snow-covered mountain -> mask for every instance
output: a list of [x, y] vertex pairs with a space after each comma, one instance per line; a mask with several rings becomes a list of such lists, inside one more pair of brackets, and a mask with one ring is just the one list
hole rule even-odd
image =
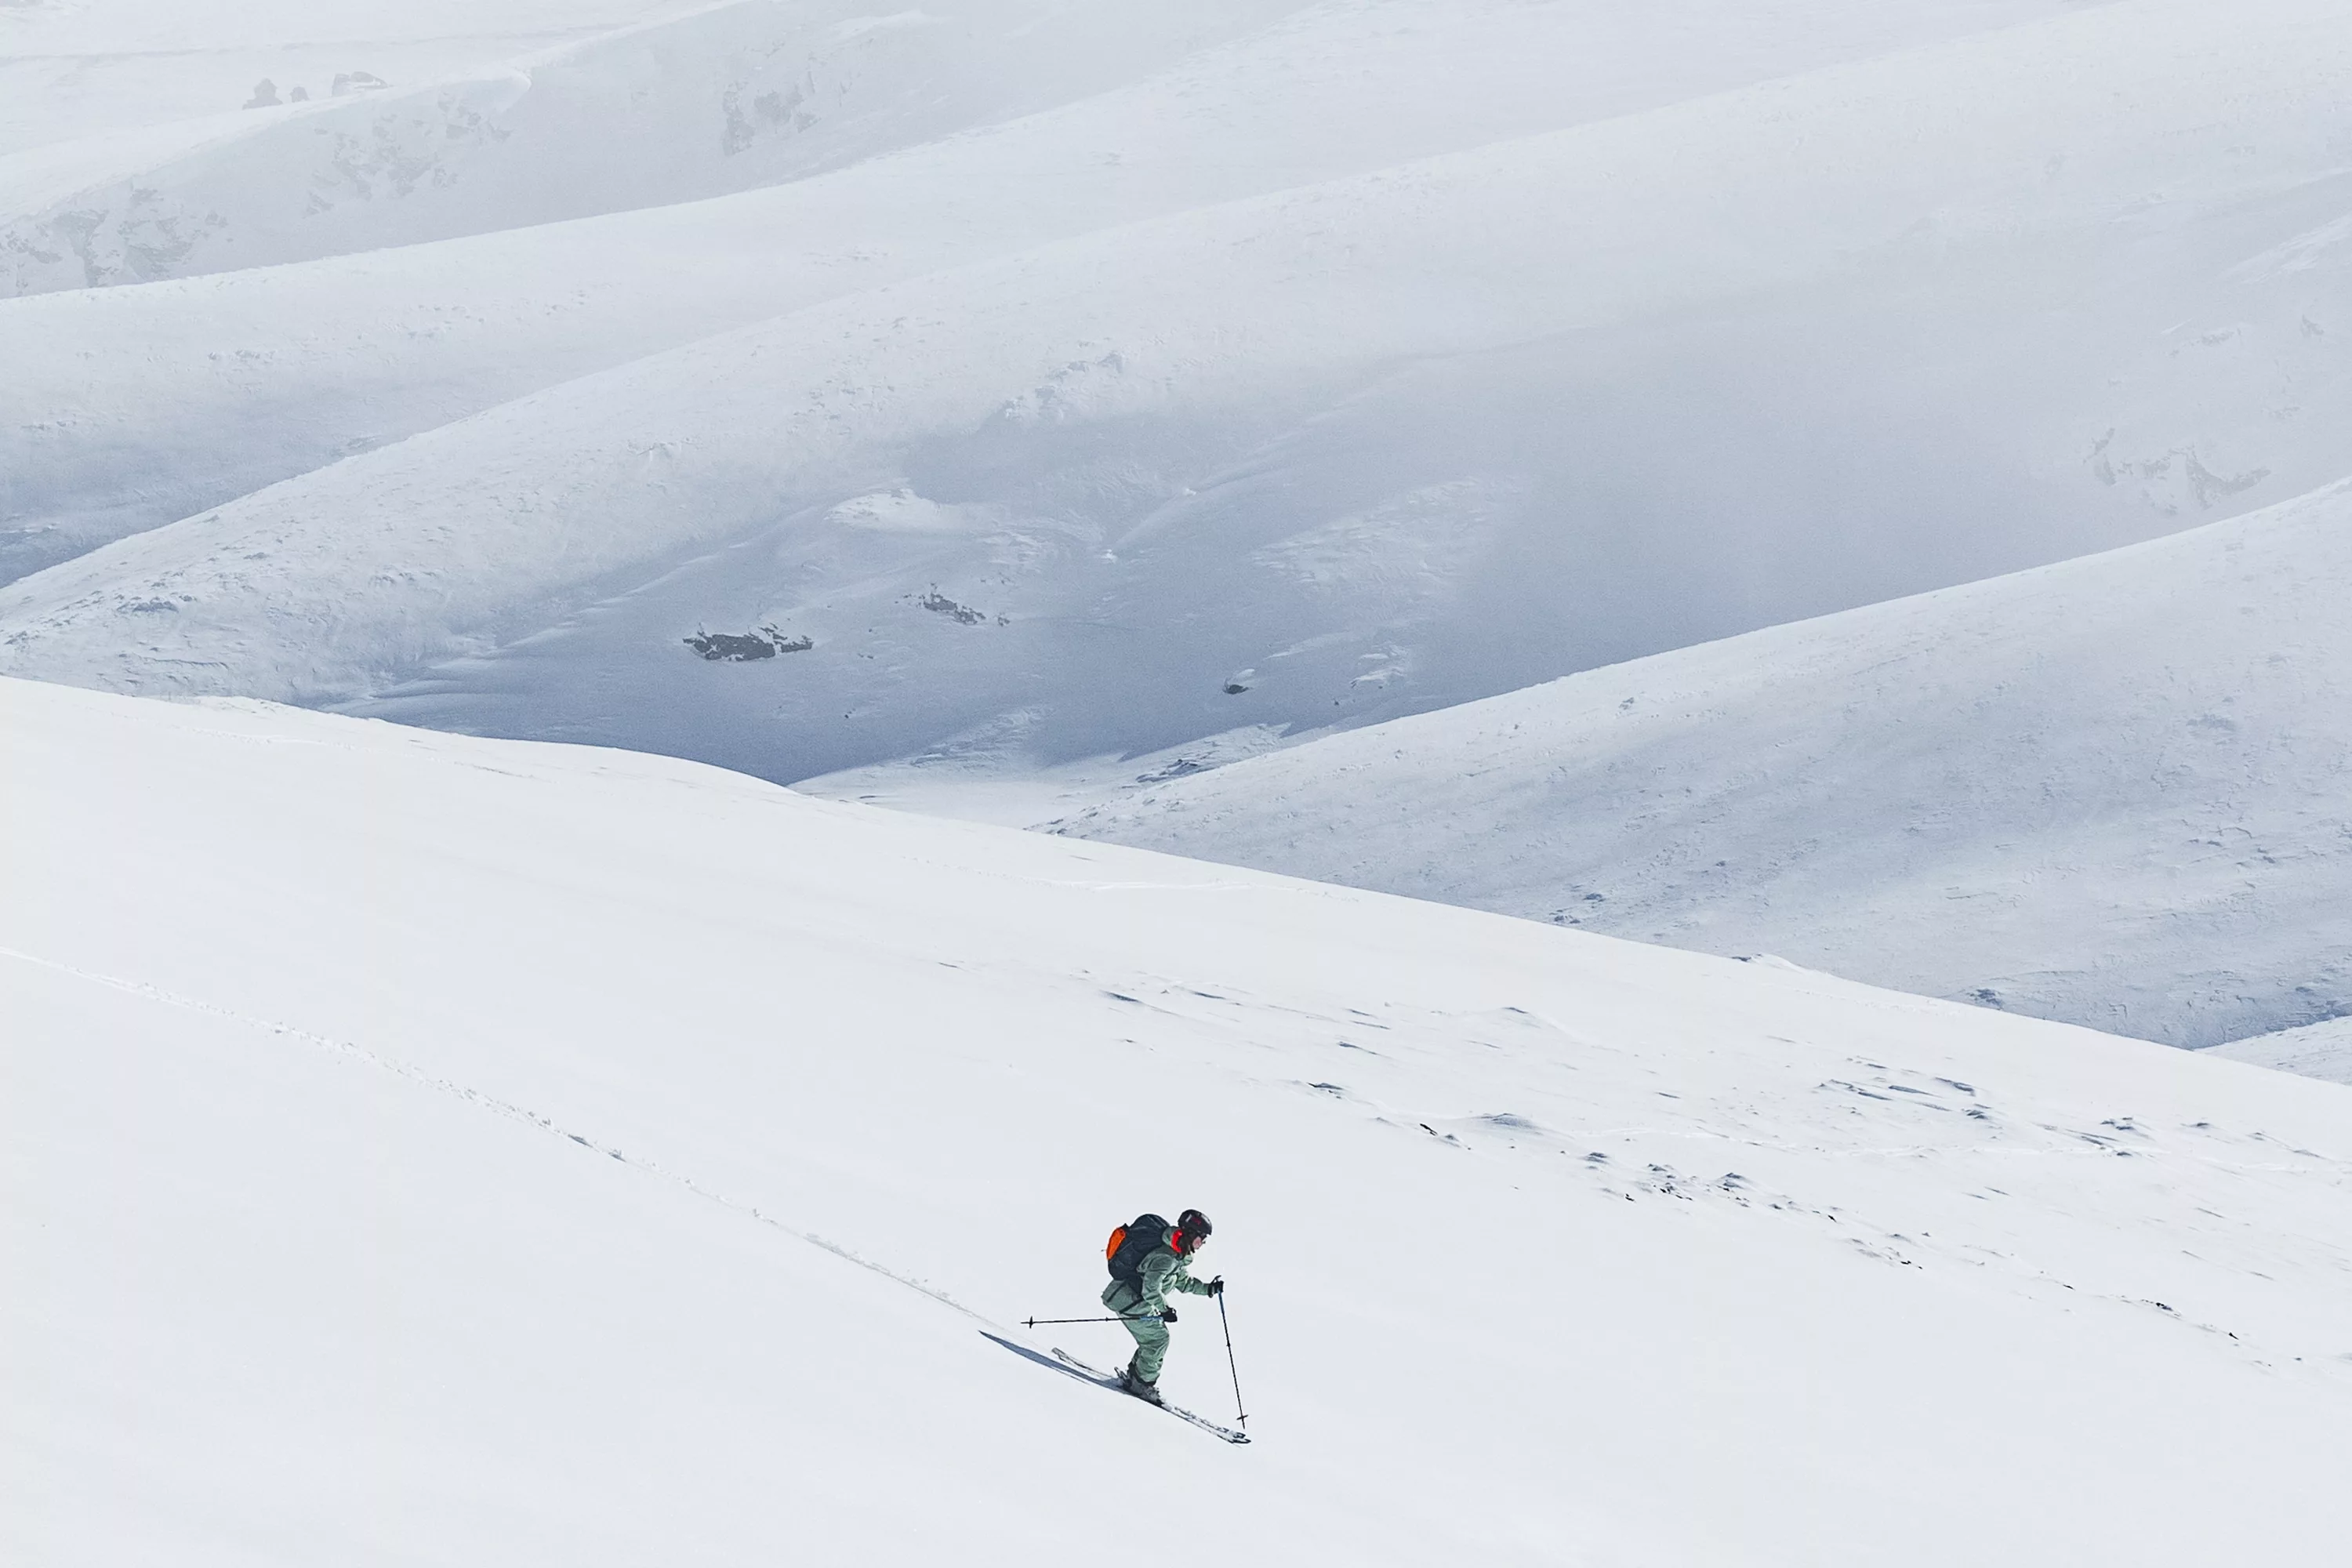
[[[2352, 1526], [2337, 1456], [2352, 1405], [2351, 1089], [2352, 896], [2352, 19], [2339, 0], [0, 0], [0, 1560], [52, 1564], [1086, 1563], [1138, 1552], [1222, 1563], [1859, 1568], [2317, 1562]], [[1168, 1393], [1255, 1439], [1231, 1446], [1092, 1384], [1127, 1341], [1095, 1315], [1108, 1227], [1196, 1204], [1234, 1315], [1185, 1297]]]
[[[275, 17], [245, 19], [244, 30], [316, 36], [336, 23], [415, 37], [432, 25], [476, 35], [472, 68], [426, 68], [397, 86], [375, 71], [342, 71], [307, 101], [279, 100], [269, 78], [241, 111], [194, 117], [94, 139], [50, 142], [21, 151], [5, 172], [13, 221], [0, 235], [13, 295], [221, 272], [679, 202], [792, 181], [1114, 89], [1302, 9], [1294, 0], [1208, 0], [1111, 8], [1026, 0], [953, 0], [885, 15], [850, 0], [593, 1], [496, 0], [462, 21], [372, 0], [340, 0], [324, 17], [278, 2]], [[225, 42], [214, 18], [157, 16], [154, 0], [134, 0], [130, 17], [72, 16], [59, 25], [87, 41], [121, 46], [154, 29]], [[493, 54], [534, 20], [574, 35], [543, 48]]]
[[[1966, 1568], [2323, 1561], [2352, 1527], [2339, 1437], [2352, 1414], [2352, 1092], [2253, 1068], [1831, 979], [1128, 850], [813, 800], [686, 762], [438, 735], [252, 704], [176, 705], [0, 681], [8, 898], [0, 900], [0, 1137], [9, 1288], [0, 1294], [0, 1555], [23, 1563], [1094, 1563], [1129, 1539], [1219, 1562]], [[1137, 1209], [1207, 1208], [1255, 1443], [1235, 1449], [1056, 1370], [1050, 1346], [1115, 1360], [1116, 1326], [1014, 1327], [1094, 1310], [1101, 1235]], [[1214, 1308], [1187, 1297], [1166, 1386], [1182, 1403], [1229, 1414], [1233, 1391]]]
[[[2049, 8], [2009, 0], [1894, 11], [1814, 0], [1790, 16], [1753, 17], [1686, 0], [1614, 18], [1524, 4], [1068, 7], [991, 0], [877, 20], [764, 3], [712, 5], [480, 75], [515, 102], [460, 136], [441, 135], [418, 172], [351, 189], [366, 174], [311, 121], [325, 110], [247, 119], [203, 156], [207, 176], [251, 186], [230, 208], [285, 206], [309, 157], [317, 210], [234, 219], [209, 204], [159, 216], [160, 169], [131, 173], [142, 201], [87, 191], [21, 217], [20, 285], [211, 275], [206, 288], [122, 290], [16, 311], [17, 339], [40, 373], [17, 391], [28, 416], [21, 466], [37, 475], [9, 510], [40, 528], [0, 564], [6, 576], [559, 381], [842, 293], [1098, 228], [1559, 125], [1606, 118], [1784, 71]], [[448, 113], [432, 78], [405, 93], [334, 108], [376, 124], [364, 139], [396, 145]], [[85, 258], [100, 221], [189, 232]], [[404, 246], [396, 258], [255, 272], [255, 262]], [[983, 135], [935, 135], [943, 77]], [[757, 79], [796, 72], [784, 122], [767, 125]], [[820, 77], [852, 83], [868, 112], [805, 102]], [[621, 107], [584, 60], [621, 70], [635, 87]], [[84, 37], [78, 82], [120, 58]], [[610, 221], [531, 226], [531, 216], [593, 213]], [[473, 244], [417, 245], [450, 231], [493, 236]], [[1071, 101], [1024, 115], [1047, 86]], [[754, 145], [733, 127], [740, 114], [766, 126]], [[38, 353], [52, 333], [71, 339], [73, 354]], [[737, 190], [740, 199], [679, 204], [708, 190]], [[226, 128], [205, 121], [184, 134], [219, 142]], [[88, 91], [53, 109], [63, 125]], [[1136, 69], [1181, 59], [1144, 82]]]
[[2338, 1083], [2352, 1084], [2352, 1018], [2339, 1017], [2295, 1028], [2231, 1041], [2212, 1048], [2212, 1054], [2222, 1058], [2252, 1063]]
[[2208, 1045], [2352, 1009], [2352, 483], [2250, 517], [2046, 568], [1675, 652], [1167, 782], [1070, 819], [1064, 830], [1722, 952], [1769, 952], [1856, 978], [2188, 1045]]
[[[1004, 771], [1380, 721], [1645, 653], [2106, 547], [2304, 491], [2341, 473], [2352, 397], [2342, 276], [2352, 28], [2333, 2], [1811, 0], [1768, 7], [1696, 0], [1633, 7], [1471, 0], [1086, 6], [976, 0], [887, 16], [748, 1], [677, 10], [478, 6], [478, 37], [548, 31], [522, 55], [479, 48], [382, 88], [19, 150], [1, 173], [28, 296], [0, 302], [0, 668], [86, 685], [268, 695], [471, 731], [607, 742], [716, 761], [779, 780], [938, 756]], [[98, 37], [100, 11], [42, 6], [0, 24]]]

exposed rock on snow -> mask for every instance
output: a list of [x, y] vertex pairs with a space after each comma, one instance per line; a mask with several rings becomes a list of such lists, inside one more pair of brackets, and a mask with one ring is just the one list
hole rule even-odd
[[807, 651], [814, 646], [813, 639], [805, 636], [791, 637], [771, 625], [748, 634], [698, 633], [682, 641], [704, 659], [711, 661], [740, 661], [772, 658], [778, 654]]
[[[1309, 732], [1423, 710], [1601, 663], [2120, 542], [2333, 478], [2352, 406], [2352, 334], [2334, 329], [2351, 45], [2339, 7], [2307, 0], [2208, 4], [1654, 5], [1618, 28], [1585, 5], [1414, 4], [1157, 11], [1063, 58], [1046, 44], [1109, 13], [973, 2], [941, 23], [811, 38], [810, 48], [876, 51], [870, 112], [784, 136], [766, 175], [721, 153], [719, 110], [647, 61], [718, 59], [802, 10], [726, 5], [559, 50], [515, 103], [447, 133], [408, 88], [237, 121], [210, 169], [284, 194], [247, 135], [353, 135], [372, 197], [336, 202], [345, 246], [417, 239], [493, 165], [531, 198], [467, 220], [604, 210], [656, 186], [621, 140], [635, 82], [677, 150], [692, 142], [730, 198], [337, 262], [8, 302], [23, 416], [0, 421], [16, 568], [47, 567], [0, 594], [0, 666], [126, 689], [269, 693], [467, 731], [607, 740], [793, 779], [928, 754], [1021, 716], [1006, 771], [1169, 751], [1244, 725]], [[673, 654], [679, 627], [772, 621], [816, 637], [786, 696], [704, 679]], [[1020, 20], [1038, 60], [924, 98], [964, 32]], [[350, 126], [399, 103], [424, 116], [436, 159], [481, 158], [444, 186]], [[1008, 623], [985, 641], [898, 607], [933, 588]], [[163, 592], [184, 612], [125, 642], [115, 601]]]
[[[1811, 965], [2195, 1043], [2346, 1006], [2343, 553], [2331, 498], [2206, 542], [2097, 567], [1601, 674], [1526, 708], [1537, 744], [1455, 713], [1435, 757], [1362, 750], [1188, 781], [1213, 763], [1734, 633], [2123, 543], [2309, 491], [2347, 468], [2352, 26], [2339, 0], [1811, 0], [1525, 4], [1525, 0], [950, 0], [883, 12], [845, 0], [657, 5], [634, 0], [119, 0], [1, 9], [0, 669], [137, 691], [262, 693], [467, 731], [623, 743], [992, 815], [1097, 784], [1168, 792], [1094, 828], [1752, 956], [1748, 977]], [[1452, 1161], [1585, 1123], [1521, 1082], [1444, 1081], [1408, 1104], [1354, 1076], [1381, 1042], [1320, 1003], [1334, 1037], [1281, 1069], [1285, 1084]], [[1743, 1151], [1737, 1174], [1664, 1147], [1576, 1166], [1626, 1173], [1612, 1202], [1746, 1195], [1779, 1215], [1834, 1215]], [[1996, 1099], [1841, 1058], [1805, 1068], [1841, 1112], [1999, 1124]], [[2120, 1166], [2147, 1121], [2109, 1105], [2066, 1134]], [[1368, 1550], [1460, 1555], [1450, 1513], [1426, 1537], [1370, 1530]], [[1927, 1227], [1885, 1220], [1869, 1255], [1911, 1269]], [[1137, 1014], [1217, 986], [1121, 984]], [[236, 111], [257, 80], [326, 88]], [[748, 1005], [709, 1039], [766, 1038]]]
[[2352, 482], [2252, 516], [2074, 562], [1603, 668], [1494, 700], [1336, 736], [1163, 784], [1062, 823], [1061, 830], [1735, 955], [1764, 948], [1849, 977], [2189, 1046], [2352, 1005]]

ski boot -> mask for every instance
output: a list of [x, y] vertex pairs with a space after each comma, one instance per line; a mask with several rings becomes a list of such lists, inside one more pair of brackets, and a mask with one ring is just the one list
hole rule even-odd
[[1119, 1385], [1122, 1391], [1155, 1405], [1163, 1405], [1163, 1399], [1153, 1383], [1145, 1381], [1136, 1373], [1134, 1364], [1132, 1361], [1119, 1373]]

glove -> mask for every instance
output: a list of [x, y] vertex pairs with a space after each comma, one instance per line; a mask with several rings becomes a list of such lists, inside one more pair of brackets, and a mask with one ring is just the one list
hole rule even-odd
[[1207, 1285], [1207, 1293], [1212, 1297], [1221, 1297], [1224, 1289], [1224, 1285], [1221, 1276], [1212, 1279]]
[[1163, 1310], [1160, 1316], [1163, 1322], [1172, 1324], [1178, 1321], [1178, 1315], [1174, 1307], [1169, 1307]]

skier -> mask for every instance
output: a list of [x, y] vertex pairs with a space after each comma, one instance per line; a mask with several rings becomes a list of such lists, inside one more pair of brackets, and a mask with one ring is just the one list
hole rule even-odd
[[1213, 1230], [1208, 1218], [1197, 1209], [1185, 1209], [1172, 1227], [1157, 1215], [1146, 1214], [1114, 1234], [1107, 1254], [1112, 1279], [1100, 1297], [1105, 1306], [1122, 1318], [1138, 1348], [1119, 1379], [1123, 1390], [1155, 1405], [1163, 1403], [1156, 1385], [1170, 1341], [1166, 1325], [1178, 1321], [1178, 1313], [1166, 1299], [1171, 1290], [1215, 1297], [1224, 1289], [1221, 1276], [1205, 1282], [1192, 1278], [1187, 1265]]

